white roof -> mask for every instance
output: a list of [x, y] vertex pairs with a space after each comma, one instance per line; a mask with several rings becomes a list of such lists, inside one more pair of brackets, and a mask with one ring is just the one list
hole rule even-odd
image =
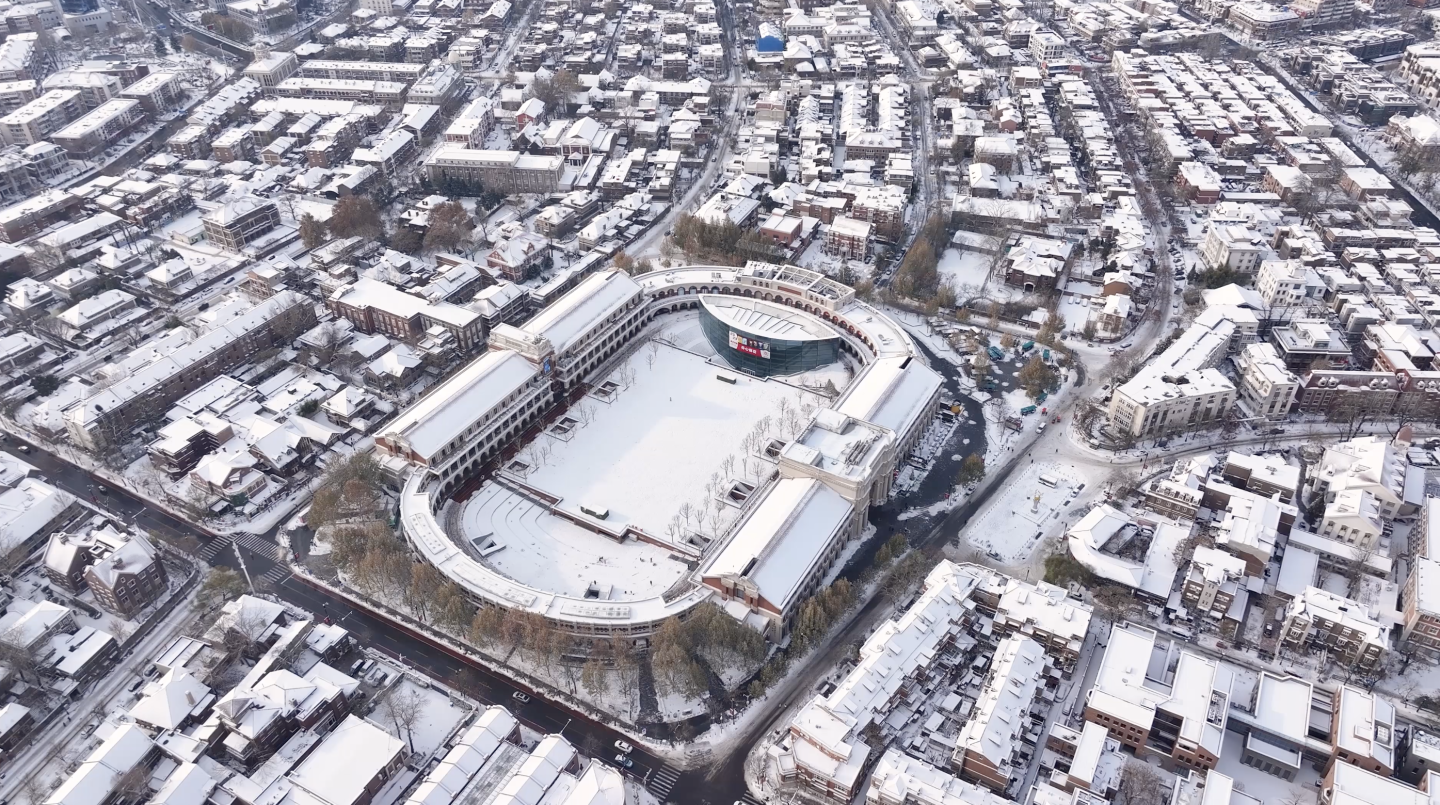
[[1145, 729], [1151, 728], [1156, 710], [1163, 710], [1181, 720], [1180, 737], [1196, 743], [1218, 757], [1223, 739], [1233, 675], [1230, 669], [1211, 659], [1182, 650], [1170, 685], [1147, 676], [1156, 637], [1154, 630], [1123, 622], [1114, 625], [1094, 685], [1086, 696], [1089, 707]]
[[405, 411], [387, 427], [384, 435], [403, 438], [415, 452], [429, 459], [502, 401], [537, 377], [539, 370], [535, 365], [518, 353], [508, 350], [493, 350], [483, 354]]
[[0, 542], [0, 550], [9, 551], [38, 535], [44, 527], [48, 525], [76, 500], [72, 495], [37, 479], [26, 477], [10, 489], [0, 492]]
[[520, 329], [526, 333], [546, 338], [557, 354], [565, 354], [576, 340], [592, 330], [599, 323], [643, 293], [641, 286], [622, 271], [605, 271], [590, 275], [556, 301], [545, 308]]
[[55, 789], [45, 801], [45, 805], [102, 805], [110, 796], [119, 778], [141, 763], [154, 750], [154, 742], [135, 724], [126, 724], [115, 730], [100, 746], [96, 748], [76, 772]]
[[1045, 652], [1041, 644], [1021, 635], [1013, 635], [1001, 641], [992, 656], [992, 666], [976, 702], [971, 719], [962, 729], [957, 740], [957, 748], [982, 756], [1003, 773], [1029, 726], [1029, 719], [1025, 717], [1041, 688], [1046, 666]]
[[848, 388], [835, 406], [835, 410], [890, 430], [902, 438], [909, 433], [917, 420], [929, 414], [931, 405], [944, 380], [917, 357], [881, 357], [871, 362]]
[[790, 307], [767, 302], [757, 299], [724, 295], [701, 295], [699, 299], [704, 308], [724, 324], [740, 332], [789, 341], [820, 341], [838, 338], [838, 334], [827, 325], [809, 314]]
[[21, 647], [29, 646], [51, 629], [60, 621], [70, 615], [70, 610], [65, 606], [49, 601], [32, 602], [21, 599], [11, 603], [9, 610], [0, 620], [0, 641]]
[[1313, 689], [1310, 683], [1295, 677], [1279, 676], [1263, 670], [1257, 686], [1254, 713], [1255, 721], [1272, 734], [1290, 739], [1298, 744], [1304, 745], [1308, 731]]
[[192, 714], [207, 704], [213, 697], [209, 688], [187, 671], [173, 669], [146, 689], [144, 697], [131, 708], [129, 713], [136, 721], [162, 729], [176, 729]]
[[802, 585], [826, 553], [836, 533], [843, 530], [853, 511], [853, 505], [837, 492], [814, 478], [786, 478], [777, 482], [751, 512], [710, 566], [705, 575], [717, 577], [747, 577], [755, 584], [761, 596], [781, 612], [786, 612]]
[[366, 786], [403, 754], [405, 743], [366, 721], [349, 714], [288, 777], [292, 782], [329, 805], [352, 805], [365, 794]]
[[170, 776], [150, 801], [150, 805], [205, 805], [210, 794], [216, 786], [216, 781], [202, 767], [190, 762], [183, 762]]

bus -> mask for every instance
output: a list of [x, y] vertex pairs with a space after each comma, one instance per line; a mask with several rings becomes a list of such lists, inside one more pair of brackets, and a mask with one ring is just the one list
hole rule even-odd
[[1041, 474], [1038, 479], [1039, 483], [1050, 488], [1057, 488], [1059, 481], [1053, 476], [1046, 474]]

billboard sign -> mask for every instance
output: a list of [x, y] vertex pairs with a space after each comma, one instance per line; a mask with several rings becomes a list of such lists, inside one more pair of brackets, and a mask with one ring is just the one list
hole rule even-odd
[[729, 331], [728, 342], [731, 348], [746, 354], [768, 360], [770, 357], [769, 346], [767, 342], [746, 338], [733, 331]]

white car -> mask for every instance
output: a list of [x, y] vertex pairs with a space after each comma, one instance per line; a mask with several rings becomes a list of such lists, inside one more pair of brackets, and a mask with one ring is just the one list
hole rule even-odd
[[618, 740], [614, 743], [614, 747], [621, 752], [627, 754], [632, 753], [634, 747], [626, 741]]

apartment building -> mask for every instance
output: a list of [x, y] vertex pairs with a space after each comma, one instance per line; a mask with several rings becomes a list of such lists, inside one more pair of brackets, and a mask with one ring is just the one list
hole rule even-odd
[[1239, 557], [1224, 551], [1206, 546], [1199, 546], [1194, 551], [1182, 587], [1182, 599], [1187, 609], [1219, 623], [1229, 621], [1233, 624], [1238, 624], [1239, 619], [1232, 610], [1238, 600], [1243, 605], [1247, 599], [1243, 594], [1242, 586], [1246, 573], [1246, 562]]
[[404, 62], [325, 60], [305, 60], [299, 64], [298, 75], [307, 78], [394, 82], [408, 85], [413, 83], [427, 70], [427, 65]]
[[246, 196], [223, 204], [205, 215], [202, 222], [207, 239], [226, 249], [238, 252], [280, 224], [279, 209], [273, 201], [252, 196]]
[[[917, 600], [904, 612], [881, 625], [861, 647], [857, 664], [828, 695], [814, 695], [791, 722], [787, 743], [767, 757], [768, 771], [781, 779], [804, 784], [816, 794], [842, 803], [852, 800], [864, 784], [875, 750], [868, 737], [878, 730], [883, 739], [892, 730], [884, 720], [919, 687], [946, 678], [970, 662], [972, 650], [995, 655], [990, 683], [1006, 677], [1020, 680], [1020, 697], [1007, 697], [999, 686], [990, 685], [996, 704], [977, 709], [978, 724], [965, 734], [982, 740], [987, 732], [1004, 744], [1012, 726], [1000, 719], [1001, 705], [1031, 698], [1026, 681], [1043, 662], [1074, 662], [1047, 651], [1044, 661], [1034, 651], [1047, 641], [1014, 628], [1018, 619], [1049, 623], [1055, 631], [1067, 633], [1066, 640], [1050, 642], [1068, 653], [1071, 638], [1078, 645], [1089, 626], [1090, 608], [1063, 595], [1034, 595], [1042, 589], [980, 566], [943, 561], [931, 571]], [[956, 749], [975, 779], [995, 779], [1009, 758], [1005, 749], [964, 751], [958, 743]], [[988, 626], [999, 627], [1001, 618], [1009, 625], [997, 634], [1008, 655], [1013, 651], [1015, 659], [1007, 664], [988, 643], [976, 646], [972, 636], [984, 633], [992, 613], [999, 617]], [[993, 796], [978, 788], [975, 796]]]
[[1282, 457], [1275, 455], [1252, 455], [1233, 449], [1226, 456], [1220, 470], [1221, 476], [1232, 486], [1269, 498], [1278, 496], [1281, 503], [1291, 504], [1300, 484], [1300, 468], [1284, 461]]
[[1248, 275], [1255, 272], [1266, 249], [1262, 238], [1246, 225], [1212, 225], [1207, 230], [1201, 245], [1200, 253], [1207, 266], [1214, 271], [1222, 269]]
[[1117, 435], [1146, 438], [1208, 426], [1221, 420], [1228, 414], [1236, 399], [1236, 390], [1231, 381], [1214, 368], [1228, 353], [1235, 333], [1235, 323], [1213, 308], [1204, 313], [1168, 348], [1149, 362], [1130, 380], [1120, 386], [1113, 395], [1109, 413], [1109, 428]]
[[[1000, 641], [992, 656], [990, 669], [982, 685], [970, 717], [957, 736], [951, 767], [960, 779], [977, 783], [998, 793], [1003, 793], [1010, 787], [1012, 777], [1024, 770], [1020, 757], [1028, 732], [1033, 726], [1032, 713], [1045, 686], [1048, 664], [1044, 647], [1027, 637], [1013, 635]], [[1038, 717], [1043, 721], [1043, 712], [1037, 712]]]
[[281, 98], [297, 98], [319, 100], [336, 100], [375, 103], [397, 110], [404, 102], [406, 87], [404, 83], [378, 80], [338, 79], [292, 76], [281, 81], [274, 90]]
[[1393, 440], [1378, 436], [1363, 436], [1328, 447], [1319, 463], [1309, 477], [1312, 491], [1325, 497], [1327, 502], [1333, 502], [1339, 493], [1349, 490], [1365, 491], [1374, 497], [1380, 518], [1387, 520], [1417, 511], [1424, 498], [1419, 469], [1410, 468], [1405, 454], [1409, 447], [1408, 435]]
[[160, 417], [174, 401], [223, 373], [249, 361], [261, 350], [284, 344], [316, 324], [313, 305], [306, 297], [284, 290], [241, 315], [190, 340], [167, 341], [163, 351], [152, 352], [142, 343], [127, 362], [135, 364], [115, 373], [123, 378], [105, 389], [93, 393], [82, 403], [64, 411], [65, 429], [75, 443], [92, 452], [102, 452], [127, 437], [134, 426]]
[[78, 119], [63, 127], [52, 135], [51, 140], [71, 154], [87, 158], [97, 155], [126, 132], [143, 121], [146, 114], [139, 101], [129, 98], [118, 98], [110, 100]]
[[136, 100], [146, 112], [152, 115], [161, 115], [179, 103], [184, 94], [184, 88], [178, 73], [158, 71], [149, 74], [119, 92], [120, 97]]
[[1289, 308], [1301, 305], [1308, 299], [1316, 297], [1323, 288], [1314, 270], [1306, 266], [1298, 259], [1280, 260], [1264, 260], [1260, 265], [1255, 286], [1261, 297], [1272, 308]]
[[1300, 379], [1287, 368], [1272, 345], [1264, 343], [1250, 343], [1241, 350], [1236, 360], [1241, 380], [1237, 402], [1246, 416], [1275, 420], [1282, 420], [1286, 418], [1294, 402], [1300, 386]]
[[1312, 585], [1289, 602], [1280, 632], [1282, 645], [1295, 650], [1323, 652], [1337, 661], [1365, 670], [1373, 669], [1383, 658], [1388, 648], [1388, 629], [1369, 614], [1368, 609], [1360, 603]]
[[1358, 489], [1348, 489], [1338, 493], [1327, 503], [1323, 513], [1319, 530], [1320, 536], [1337, 540], [1360, 550], [1370, 552], [1379, 548], [1384, 526], [1378, 502], [1372, 494], [1367, 491]]
[[119, 77], [95, 70], [79, 69], [59, 71], [48, 76], [41, 83], [45, 90], [75, 90], [81, 92], [81, 102], [85, 110], [92, 110], [121, 94], [123, 83]]
[[85, 113], [79, 91], [71, 89], [54, 89], [0, 118], [0, 133], [5, 143], [15, 145], [30, 145], [46, 140], [50, 135]]
[[844, 259], [864, 260], [868, 252], [873, 227], [871, 224], [842, 215], [838, 217], [829, 225], [825, 235], [825, 249], [827, 253]]
[[1157, 636], [1154, 630], [1122, 621], [1112, 626], [1095, 683], [1085, 696], [1084, 718], [1109, 730], [1112, 736], [1133, 750], [1138, 757], [1158, 756], [1164, 763], [1203, 772], [1214, 768], [1219, 758], [1229, 715], [1233, 673], [1226, 664], [1182, 649], [1175, 665], [1149, 663]]

